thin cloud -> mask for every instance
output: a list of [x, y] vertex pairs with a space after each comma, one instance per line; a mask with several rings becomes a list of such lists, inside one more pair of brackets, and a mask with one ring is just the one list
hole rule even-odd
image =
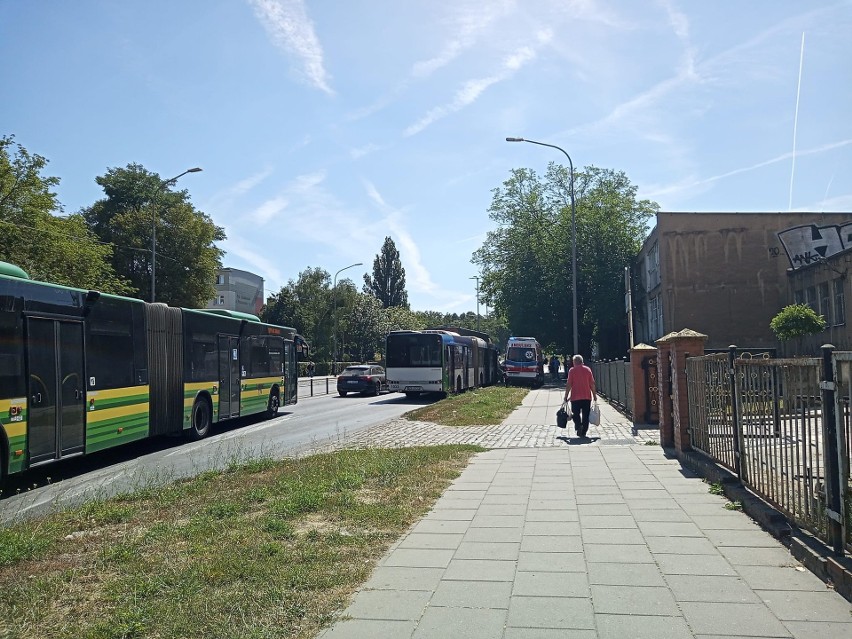
[[275, 218], [288, 207], [289, 201], [286, 197], [280, 196], [266, 201], [259, 207], [249, 214], [249, 218], [261, 226], [265, 225]]
[[444, 45], [441, 51], [432, 58], [415, 63], [410, 74], [416, 78], [422, 78], [430, 75], [451, 62], [466, 50], [474, 47], [480, 37], [494, 22], [510, 13], [516, 8], [517, 2], [513, 0], [505, 0], [501, 2], [485, 3], [476, 0], [466, 6], [456, 8], [453, 16], [455, 33]]
[[210, 197], [204, 208], [211, 210], [223, 209], [232, 206], [235, 200], [249, 192], [266, 180], [273, 172], [273, 167], [267, 167], [258, 172], [245, 178], [217, 193]]
[[[497, 73], [491, 76], [470, 80], [464, 83], [456, 93], [452, 101], [448, 104], [433, 108], [422, 118], [404, 130], [404, 136], [408, 137], [418, 134], [437, 121], [474, 103], [488, 87], [507, 79], [536, 57], [537, 53], [535, 49], [529, 46], [523, 46], [506, 57]], [[553, 36], [552, 30], [545, 30], [538, 34], [538, 44], [545, 44], [551, 40]]]
[[643, 197], [652, 198], [685, 191], [713, 183], [726, 178], [756, 170], [774, 164], [790, 160], [793, 156], [800, 157], [817, 154], [851, 145], [852, 139], [846, 139], [802, 151], [788, 152], [764, 161], [699, 180], [686, 180], [645, 193]]
[[314, 30], [313, 22], [308, 18], [304, 0], [248, 0], [254, 7], [256, 15], [263, 25], [274, 44], [286, 52], [298, 58], [301, 63], [301, 73], [310, 84], [330, 95], [335, 94], [329, 83], [330, 77], [324, 67], [323, 60], [324, 56], [322, 47]]

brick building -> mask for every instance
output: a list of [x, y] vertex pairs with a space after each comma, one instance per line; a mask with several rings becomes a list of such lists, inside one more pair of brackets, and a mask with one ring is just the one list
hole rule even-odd
[[827, 331], [810, 341], [822, 343], [830, 341], [839, 347], [852, 347], [846, 320], [852, 310], [847, 307], [852, 296], [846, 274], [852, 259], [852, 213], [684, 213], [662, 212], [657, 214], [656, 226], [645, 242], [633, 270], [635, 341], [653, 344], [656, 339], [670, 332], [688, 328], [708, 335], [707, 349], [720, 349], [732, 344], [748, 348], [774, 348], [779, 345], [769, 326], [771, 320], [783, 307], [796, 301], [806, 302], [828, 319]]

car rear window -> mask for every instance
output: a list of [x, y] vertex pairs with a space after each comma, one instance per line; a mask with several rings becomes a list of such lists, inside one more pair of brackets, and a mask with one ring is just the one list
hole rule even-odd
[[347, 367], [343, 372], [343, 374], [364, 374], [369, 370], [365, 367]]

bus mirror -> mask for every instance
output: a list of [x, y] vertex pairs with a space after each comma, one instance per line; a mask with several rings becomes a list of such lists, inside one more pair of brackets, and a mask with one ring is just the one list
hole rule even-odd
[[85, 294], [83, 306], [83, 315], [86, 316], [90, 311], [92, 307], [96, 304], [99, 299], [101, 295], [100, 291], [90, 290]]

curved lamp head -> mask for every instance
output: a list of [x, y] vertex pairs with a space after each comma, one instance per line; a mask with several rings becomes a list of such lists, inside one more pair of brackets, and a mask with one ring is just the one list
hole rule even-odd
[[519, 137], [507, 137], [505, 138], [507, 142], [523, 142], [527, 141], [523, 138]]

